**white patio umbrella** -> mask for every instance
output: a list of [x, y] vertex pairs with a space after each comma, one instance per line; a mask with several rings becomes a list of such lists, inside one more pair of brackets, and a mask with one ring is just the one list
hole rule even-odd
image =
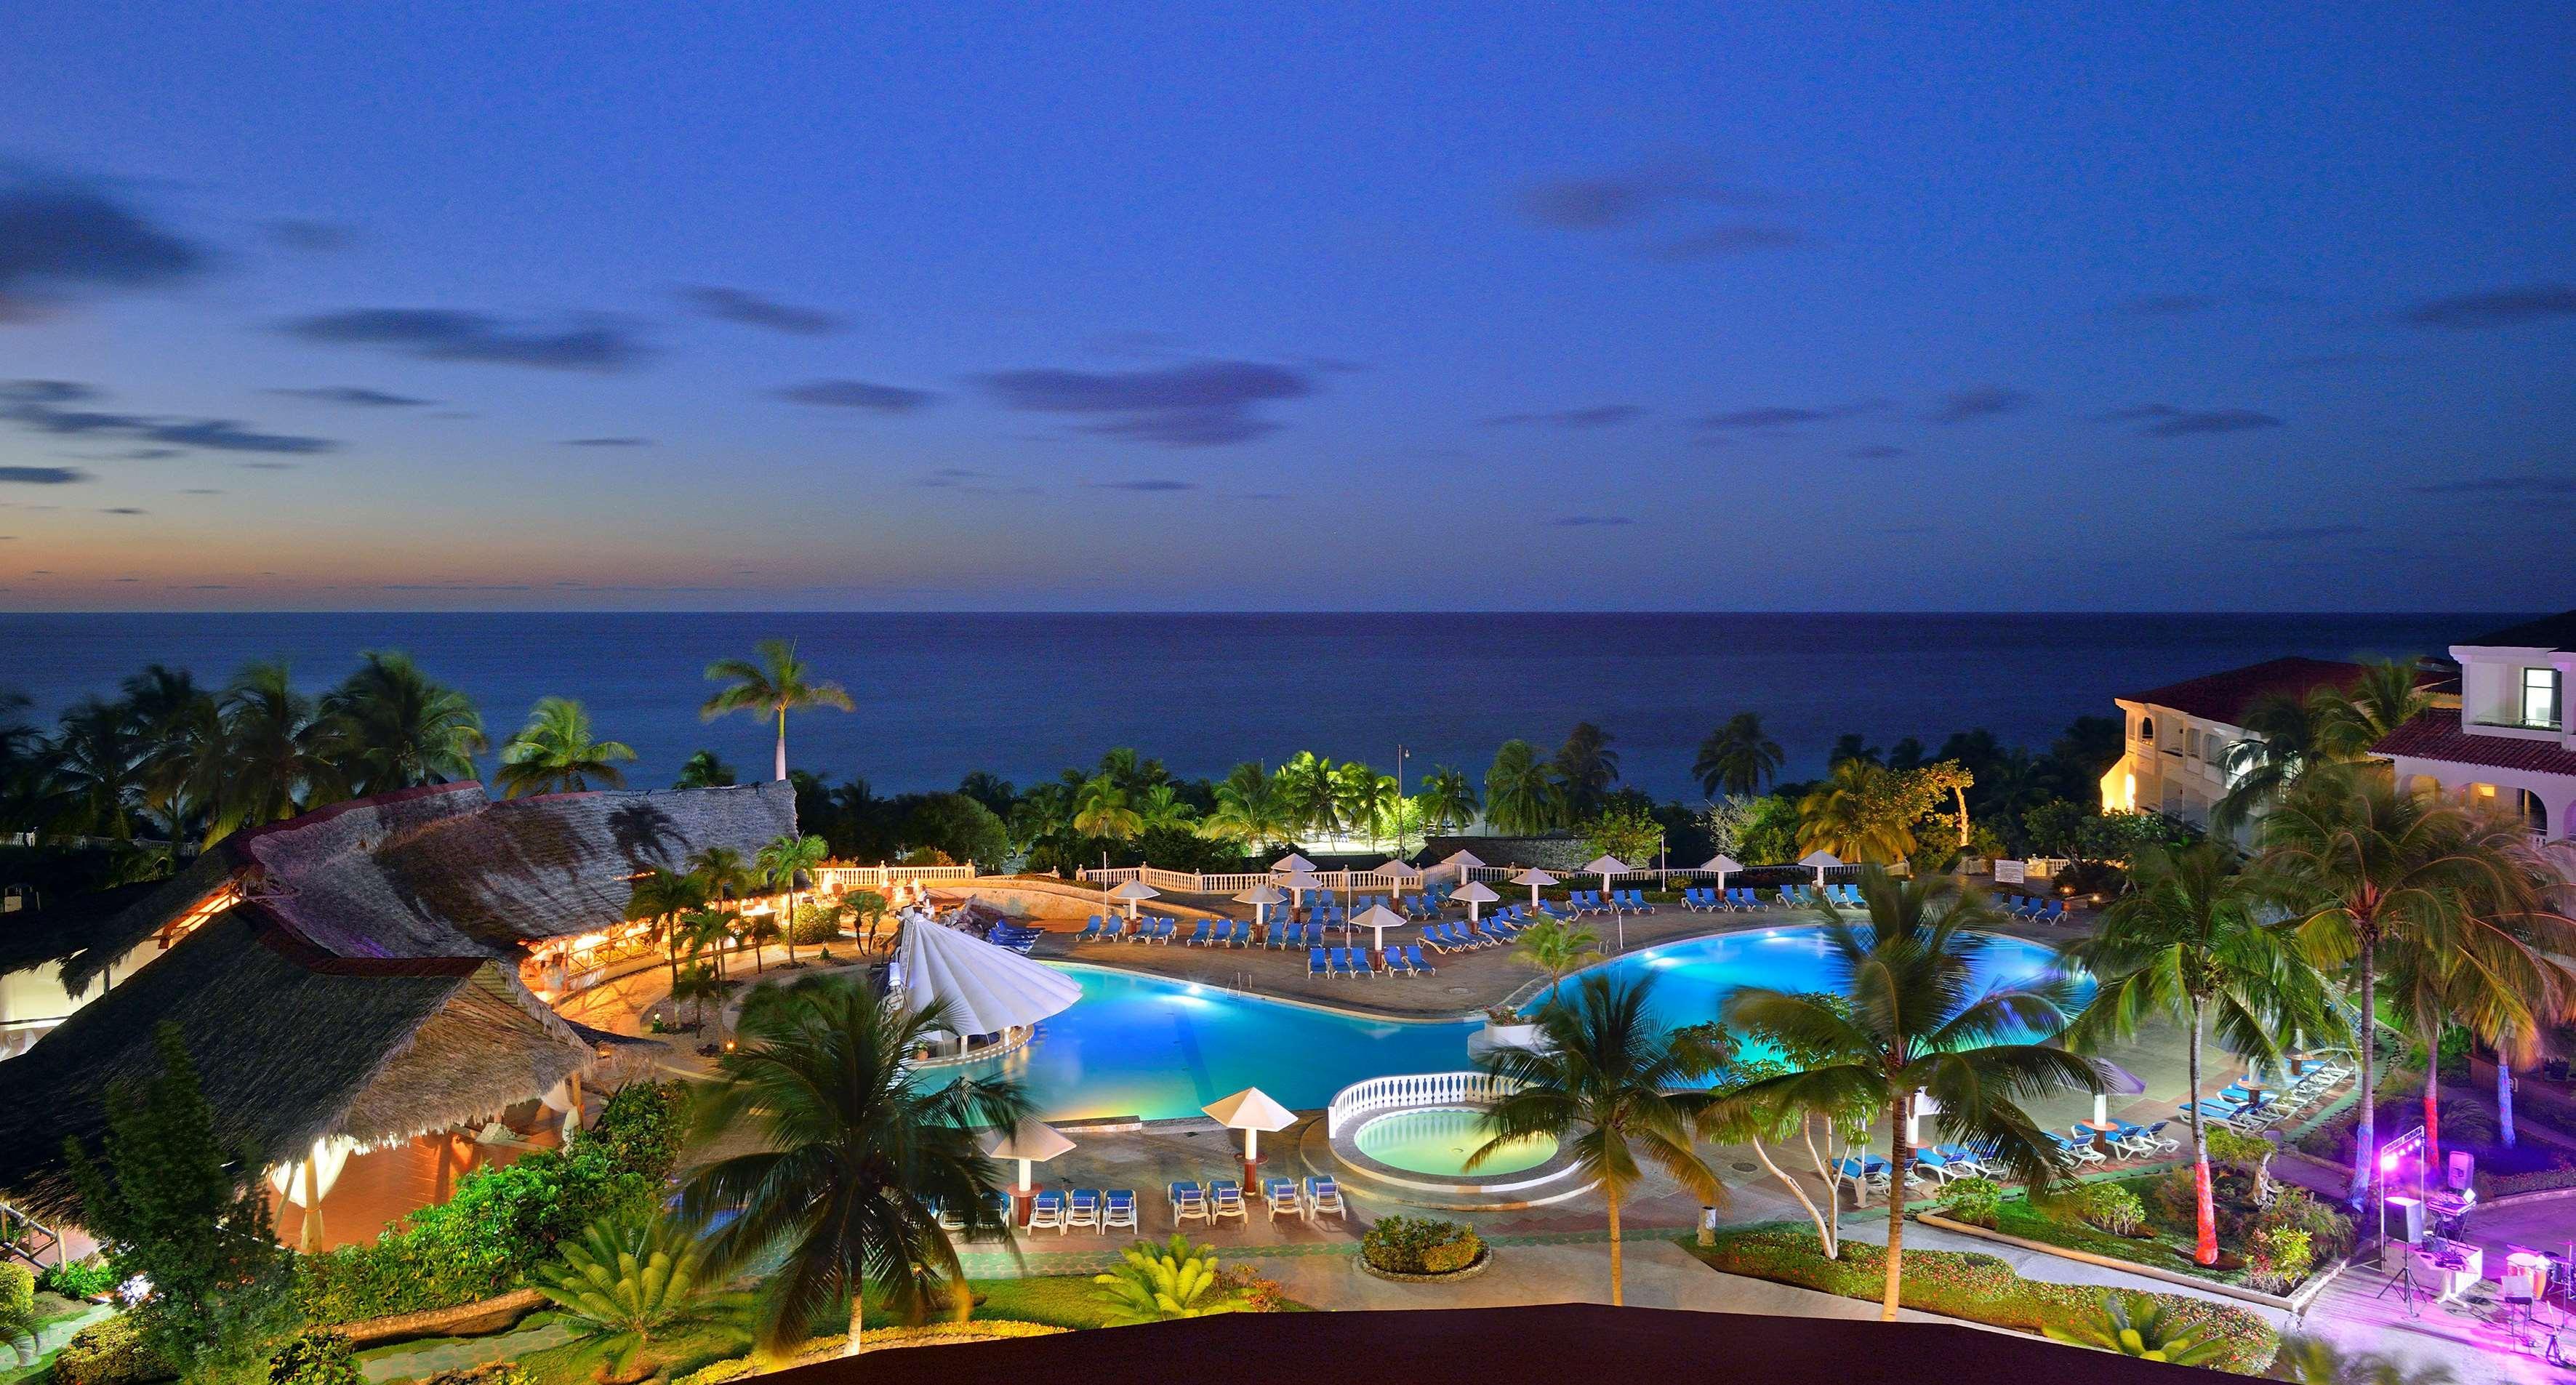
[[1047, 1124], [1027, 1119], [1010, 1132], [989, 1132], [984, 1142], [985, 1153], [991, 1158], [1016, 1160], [1018, 1167], [1017, 1197], [1024, 1202], [1032, 1193], [1031, 1168], [1033, 1163], [1050, 1160], [1074, 1148], [1075, 1143]]
[[2120, 1066], [2104, 1061], [2096, 1061], [2097, 1070], [2104, 1079], [2105, 1092], [2094, 1095], [2093, 1124], [2097, 1127], [2107, 1127], [2110, 1123], [2107, 1110], [2107, 1093], [2114, 1092], [2125, 1095], [2140, 1095], [2146, 1088], [2143, 1080]]
[[1618, 907], [1612, 885], [1613, 876], [1631, 871], [1633, 867], [1611, 855], [1606, 854], [1588, 863], [1584, 868], [1585, 872], [1601, 874], [1603, 882], [1603, 895], [1610, 899], [1617, 936], [1616, 950], [1624, 951], [1624, 915]]
[[1113, 893], [1112, 897], [1126, 902], [1128, 920], [1134, 922], [1138, 915], [1138, 905], [1141, 900], [1158, 897], [1158, 891], [1139, 880], [1130, 880], [1117, 888]]
[[1255, 926], [1266, 929], [1266, 908], [1284, 902], [1288, 897], [1281, 889], [1264, 882], [1233, 897], [1236, 901], [1253, 905], [1256, 910]]
[[1453, 871], [1462, 885], [1470, 878], [1468, 872], [1474, 868], [1483, 867], [1486, 863], [1469, 851], [1461, 849], [1452, 853], [1439, 863], [1440, 867]]
[[1399, 887], [1406, 884], [1419, 885], [1425, 876], [1422, 870], [1399, 858], [1390, 860], [1371, 872], [1382, 878], [1394, 881]]
[[1746, 869], [1741, 863], [1723, 853], [1713, 857], [1702, 866], [1702, 870], [1716, 873], [1718, 889], [1723, 890], [1728, 876]]
[[1466, 903], [1470, 911], [1469, 924], [1473, 925], [1478, 921], [1480, 904], [1488, 902], [1497, 902], [1501, 899], [1497, 892], [1481, 882], [1471, 881], [1454, 891], [1452, 898]]
[[1531, 867], [1523, 870], [1512, 878], [1513, 883], [1527, 885], [1531, 892], [1531, 908], [1536, 911], [1540, 903], [1540, 888], [1559, 883], [1557, 877], [1542, 869]]
[[1302, 901], [1306, 891], [1319, 891], [1324, 888], [1320, 878], [1313, 874], [1310, 869], [1301, 868], [1287, 873], [1285, 880], [1279, 883], [1291, 894], [1290, 902], [1292, 906]]
[[1819, 849], [1801, 858], [1797, 864], [1814, 870], [1817, 885], [1820, 890], [1825, 886], [1825, 872], [1829, 869], [1842, 867], [1845, 863], [1830, 851]]
[[1270, 869], [1273, 873], [1311, 872], [1315, 867], [1315, 863], [1299, 854], [1292, 853], [1271, 864]]
[[1389, 926], [1402, 927], [1409, 921], [1383, 905], [1373, 905], [1349, 921], [1349, 927], [1367, 927], [1374, 930], [1372, 947], [1383, 952], [1383, 929]]
[[1255, 1172], [1258, 1162], [1258, 1135], [1265, 1131], [1279, 1131], [1295, 1123], [1296, 1117], [1293, 1113], [1257, 1088], [1247, 1088], [1203, 1107], [1203, 1112], [1228, 1129], [1241, 1130], [1245, 1135], [1244, 1158], [1244, 1184], [1247, 1190], [1258, 1187]]

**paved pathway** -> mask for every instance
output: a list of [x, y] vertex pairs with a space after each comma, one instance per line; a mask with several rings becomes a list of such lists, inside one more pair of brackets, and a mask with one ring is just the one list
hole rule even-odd
[[[1290, 1298], [1314, 1307], [1335, 1310], [1391, 1310], [1609, 1301], [1607, 1237], [1587, 1244], [1497, 1246], [1491, 1268], [1475, 1278], [1448, 1284], [1413, 1284], [1384, 1281], [1359, 1270], [1353, 1254], [1261, 1259], [1260, 1272], [1280, 1282]], [[1672, 1241], [1660, 1238], [1625, 1242], [1625, 1303], [1637, 1307], [1871, 1320], [1878, 1316], [1878, 1304], [1714, 1271]], [[1900, 1316], [1905, 1321], [1947, 1321], [1935, 1316], [1905, 1309]]]

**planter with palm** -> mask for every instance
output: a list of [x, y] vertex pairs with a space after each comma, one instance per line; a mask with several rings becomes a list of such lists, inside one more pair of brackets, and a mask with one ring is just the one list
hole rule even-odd
[[1601, 959], [1599, 934], [1577, 922], [1543, 918], [1518, 934], [1515, 956], [1519, 961], [1542, 972], [1547, 980], [1549, 991], [1553, 992], [1568, 974]]
[[[2021, 1103], [2067, 1090], [2099, 1091], [2102, 1079], [2090, 1061], [2047, 1044], [2064, 1031], [2074, 986], [2064, 979], [1989, 989], [1979, 977], [1988, 928], [2001, 917], [1948, 875], [1902, 883], [1871, 867], [1859, 877], [1869, 926], [1856, 929], [1828, 908], [1819, 915], [1829, 969], [1843, 1001], [1758, 987], [1740, 988], [1727, 1001], [1725, 1021], [1738, 1030], [1779, 1034], [1818, 1058], [1813, 1066], [1746, 1084], [1727, 1100], [1761, 1109], [1843, 1110], [1864, 1103], [1882, 1113], [1890, 1128], [1891, 1178], [1901, 1188], [1914, 1161], [1907, 1133], [1921, 1093], [1937, 1103], [1937, 1130], [1950, 1140], [1978, 1144], [2031, 1190], [2045, 1189], [2059, 1174], [2052, 1147]], [[1882, 1318], [1893, 1322], [1900, 1304], [1904, 1199], [1891, 1196]]]
[[937, 1088], [915, 1082], [909, 1056], [952, 1022], [942, 1002], [908, 1014], [845, 978], [815, 975], [793, 984], [744, 1014], [740, 1046], [720, 1059], [713, 1089], [698, 1098], [697, 1134], [702, 1140], [756, 1138], [761, 1148], [709, 1162], [687, 1179], [680, 1201], [685, 1214], [701, 1220], [725, 1210], [738, 1214], [712, 1237], [711, 1259], [728, 1270], [765, 1251], [784, 1256], [760, 1286], [754, 1332], [762, 1350], [776, 1352], [799, 1342], [836, 1303], [848, 1305], [847, 1355], [858, 1354], [866, 1287], [910, 1322], [964, 1297], [964, 1274], [939, 1210], [964, 1219], [964, 1235], [1008, 1235], [1007, 1219], [991, 1207], [1004, 1175], [978, 1144], [978, 1129], [1015, 1129], [1033, 1110], [1024, 1091], [1010, 1079], [957, 1079]]
[[772, 639], [759, 642], [756, 659], [721, 659], [707, 668], [706, 678], [728, 684], [702, 704], [701, 713], [706, 721], [735, 712], [776, 719], [775, 780], [788, 779], [786, 730], [789, 712], [814, 707], [828, 707], [853, 712], [854, 702], [840, 684], [812, 679], [810, 666], [796, 655], [794, 641]]
[[1542, 1042], [1533, 1048], [1497, 1048], [1481, 1061], [1506, 1091], [1480, 1119], [1479, 1132], [1487, 1137], [1464, 1161], [1468, 1173], [1520, 1140], [1546, 1134], [1571, 1156], [1580, 1176], [1597, 1181], [1607, 1206], [1612, 1304], [1625, 1301], [1621, 1207], [1652, 1165], [1705, 1204], [1723, 1202], [1726, 1190], [1695, 1147], [1695, 1130], [1711, 1102], [1707, 1094], [1685, 1089], [1718, 1067], [1721, 1055], [1693, 1031], [1664, 1029], [1649, 1013], [1652, 977], [1626, 984], [1596, 973], [1580, 980], [1574, 994], [1543, 1007], [1538, 1016]]

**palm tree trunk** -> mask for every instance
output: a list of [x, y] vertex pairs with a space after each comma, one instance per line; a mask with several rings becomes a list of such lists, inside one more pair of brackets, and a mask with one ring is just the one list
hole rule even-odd
[[2372, 1174], [2377, 1159], [2375, 1117], [2375, 930], [2364, 930], [2358, 968], [2361, 1011], [2356, 1044], [2359, 1056], [2358, 1109], [2355, 1162], [2348, 1192], [2348, 1202], [2356, 1211], [2366, 1203]]
[[1889, 1323], [1896, 1320], [1901, 1302], [1902, 1246], [1906, 1179], [1914, 1153], [1907, 1137], [1906, 1122], [1912, 1111], [1914, 1096], [1909, 1092], [1891, 1106], [1891, 1144], [1885, 1277], [1883, 1290], [1881, 1320]]
[[2440, 1037], [2438, 1032], [2427, 1041], [2427, 1065], [2423, 1098], [2425, 1139], [2423, 1162], [2429, 1178], [2430, 1171], [2440, 1166], [2438, 1095], [2439, 1091]]
[[864, 1289], [854, 1285], [847, 1340], [842, 1353], [843, 1357], [855, 1357], [862, 1352], [862, 1324], [864, 1309]]
[[[1826, 1228], [1823, 1251], [1826, 1260], [1838, 1259], [1839, 1241], [1839, 1201], [1837, 1181], [1829, 1171], [1829, 1161], [1816, 1145], [1812, 1112], [1801, 1115], [1801, 1132], [1816, 1173], [1828, 1190]], [[1828, 1149], [1832, 1138], [1830, 1128], [1828, 1134]]]
[[2495, 1052], [2496, 1068], [2496, 1100], [2499, 1113], [2500, 1143], [2508, 1149], [2516, 1146], [2516, 1136], [2513, 1097], [2514, 1078], [2508, 1057], [2502, 1049]]
[[793, 935], [797, 924], [796, 895], [791, 875], [789, 887], [786, 893], [787, 923], [785, 938], [788, 957], [788, 965], [792, 970], [796, 964], [795, 942]]
[[2196, 1228], [2194, 1257], [2203, 1266], [2215, 1265], [2218, 1255], [2213, 1192], [2205, 1134], [2206, 1117], [2200, 1109], [2202, 1086], [2203, 1014], [2201, 997], [2194, 995], [2190, 998], [2191, 1030], [2189, 1041], [2187, 1087], [2192, 1145]]
[[787, 709], [782, 705], [777, 712], [777, 733], [775, 751], [775, 779], [783, 781], [788, 778], [787, 744], [786, 739]]
[[1609, 1235], [1611, 1290], [1612, 1306], [1623, 1306], [1624, 1277], [1623, 1250], [1619, 1196], [1616, 1191], [1605, 1184]]

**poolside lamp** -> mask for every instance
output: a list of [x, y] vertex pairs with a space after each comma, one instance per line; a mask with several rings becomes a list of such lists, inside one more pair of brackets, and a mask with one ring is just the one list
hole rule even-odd
[[1295, 1114], [1257, 1088], [1247, 1088], [1202, 1107], [1204, 1112], [1224, 1127], [1243, 1131], [1245, 1136], [1244, 1165], [1244, 1183], [1247, 1189], [1258, 1187], [1256, 1178], [1258, 1138], [1260, 1132], [1282, 1130], [1295, 1123]]
[[1283, 902], [1289, 897], [1275, 886], [1266, 882], [1233, 896], [1236, 902], [1251, 904], [1256, 910], [1255, 925], [1266, 929], [1266, 908]]
[[1536, 910], [1540, 905], [1540, 888], [1558, 883], [1557, 877], [1542, 869], [1530, 866], [1512, 878], [1513, 883], [1527, 885], [1531, 892], [1531, 909]]
[[1138, 905], [1141, 900], [1157, 897], [1160, 893], [1140, 880], [1130, 880], [1117, 888], [1113, 893], [1112, 897], [1126, 902], [1128, 920], [1134, 922], [1138, 915]]
[[1499, 902], [1501, 896], [1481, 882], [1470, 881], [1454, 892], [1452, 898], [1466, 903], [1470, 912], [1469, 922], [1472, 927], [1478, 920], [1480, 904], [1488, 902]]
[[2125, 1095], [2140, 1095], [2146, 1090], [2143, 1080], [2118, 1065], [2095, 1059], [2094, 1067], [2103, 1080], [2104, 1092], [2094, 1094], [2093, 1123], [2096, 1128], [2107, 1128], [2110, 1124], [2107, 1112], [2107, 1093], [2115, 1092]]
[[1745, 870], [1744, 865], [1723, 853], [1713, 857], [1700, 868], [1704, 871], [1713, 872], [1717, 875], [1717, 887], [1723, 891], [1728, 875]]
[[1046, 1124], [1033, 1120], [1025, 1120], [1012, 1130], [990, 1132], [983, 1143], [987, 1157], [1016, 1160], [1018, 1167], [1017, 1198], [1025, 1203], [1032, 1193], [1031, 1170], [1032, 1163], [1048, 1161], [1076, 1147], [1074, 1142]]
[[1370, 927], [1373, 931], [1373, 949], [1384, 951], [1383, 932], [1387, 926], [1404, 926], [1408, 920], [1381, 904], [1373, 904], [1366, 910], [1348, 921], [1348, 927]]
[[1583, 869], [1588, 873], [1599, 873], [1603, 879], [1602, 893], [1609, 898], [1617, 934], [1617, 950], [1624, 951], [1624, 917], [1618, 908], [1612, 881], [1616, 875], [1631, 872], [1634, 868], [1612, 855], [1605, 854], [1588, 863]]

